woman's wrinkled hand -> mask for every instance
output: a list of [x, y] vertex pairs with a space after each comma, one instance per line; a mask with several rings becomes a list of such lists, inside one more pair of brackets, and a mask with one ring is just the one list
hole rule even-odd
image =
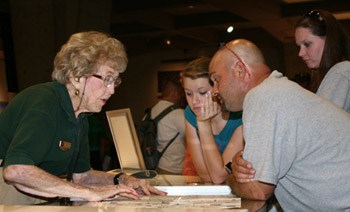
[[89, 188], [88, 196], [84, 198], [88, 201], [92, 201], [92, 202], [105, 200], [106, 199], [113, 198], [117, 196], [120, 196], [132, 199], [139, 199], [140, 195], [141, 194], [138, 194], [136, 190], [130, 187], [123, 185], [119, 184], [121, 185], [109, 185], [92, 188]]
[[138, 179], [132, 176], [124, 174], [121, 178], [120, 181], [121, 183], [134, 189], [140, 193], [150, 196], [151, 194], [155, 194], [163, 196], [168, 194], [167, 193], [157, 189], [155, 187], [151, 186], [147, 180], [143, 179]]

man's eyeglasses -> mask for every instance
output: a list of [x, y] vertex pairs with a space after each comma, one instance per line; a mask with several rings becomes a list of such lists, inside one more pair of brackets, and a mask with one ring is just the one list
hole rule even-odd
[[234, 55], [237, 60], [243, 64], [246, 69], [246, 66], [242, 59], [239, 57], [237, 53], [236, 53], [225, 44], [227, 43], [222, 43], [220, 44], [221, 48], [223, 48], [221, 47], [225, 48]]
[[114, 83], [114, 87], [116, 87], [120, 85], [121, 83], [122, 82], [120, 77], [119, 76], [116, 78], [112, 77], [111, 75], [107, 75], [107, 76], [103, 78], [103, 77], [99, 75], [93, 74], [92, 76], [97, 78], [103, 80], [104, 86], [108, 88], [109, 87]]
[[313, 10], [308, 12], [303, 16], [315, 19], [320, 21], [321, 22], [323, 21], [323, 17], [321, 16], [320, 12], [317, 11], [317, 10]]

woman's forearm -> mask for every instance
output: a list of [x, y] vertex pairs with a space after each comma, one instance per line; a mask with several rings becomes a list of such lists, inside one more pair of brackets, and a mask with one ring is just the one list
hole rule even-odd
[[226, 179], [228, 175], [224, 167], [222, 156], [217, 147], [213, 133], [210, 123], [211, 122], [202, 122], [198, 121], [198, 127], [201, 146], [202, 151], [204, 160], [209, 174], [213, 183], [218, 184], [219, 184], [223, 183]]

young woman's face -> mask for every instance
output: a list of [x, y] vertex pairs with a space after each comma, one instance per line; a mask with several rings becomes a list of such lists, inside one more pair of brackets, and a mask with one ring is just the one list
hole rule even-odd
[[212, 91], [212, 87], [209, 83], [209, 79], [207, 78], [202, 78], [192, 79], [188, 77], [184, 77], [183, 80], [184, 90], [187, 102], [192, 111], [198, 116], [201, 114], [201, 107], [204, 102], [209, 91], [211, 92]]
[[106, 65], [101, 65], [98, 70], [95, 76], [91, 76], [86, 78], [86, 86], [82, 104], [81, 107], [82, 108], [89, 112], [100, 112], [108, 100], [114, 93], [116, 88], [115, 86], [115, 82], [110, 84], [109, 86], [106, 85], [103, 79], [104, 79], [108, 76], [112, 76], [114, 80], [118, 78], [120, 74], [108, 66]]
[[318, 69], [319, 67], [322, 56], [325, 43], [325, 38], [312, 34], [312, 33], [309, 28], [299, 27], [295, 29], [295, 39], [296, 43], [300, 48], [298, 56], [301, 57], [306, 64], [308, 68], [313, 69]]

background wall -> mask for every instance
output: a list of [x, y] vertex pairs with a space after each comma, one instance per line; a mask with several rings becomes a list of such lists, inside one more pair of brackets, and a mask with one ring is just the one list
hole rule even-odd
[[4, 59], [3, 51], [0, 51], [0, 111], [2, 111], [5, 106], [6, 105], [8, 101], [7, 84], [5, 72], [5, 68]]
[[285, 70], [284, 73], [288, 78], [293, 79], [293, 77], [297, 74], [302, 74], [307, 75], [310, 71], [300, 57], [297, 56], [299, 51], [295, 43], [291, 43], [289, 44], [285, 44], [283, 48], [283, 56], [285, 60], [284, 65]]
[[[33, 84], [50, 81], [54, 56], [59, 50], [61, 45], [66, 42], [71, 34], [79, 31], [94, 30], [109, 32], [110, 9], [111, 0], [93, 0], [89, 1], [71, 0], [63, 0], [59, 1], [51, 0], [10, 0], [10, 9], [13, 32], [15, 56], [16, 60], [16, 70], [19, 92]], [[181, 49], [130, 55], [128, 68], [122, 75], [122, 84], [117, 89], [115, 94], [106, 105], [100, 116], [105, 117], [104, 111], [130, 107], [135, 123], [138, 124], [142, 118], [144, 110], [157, 102], [157, 71], [169, 71], [182, 70], [190, 60], [203, 55], [211, 56], [218, 48], [213, 48], [185, 50]], [[271, 69], [276, 69], [284, 73], [287, 77], [292, 78], [299, 73], [307, 73], [306, 65], [297, 56], [298, 50], [294, 43], [283, 44], [276, 40], [261, 36], [260, 40], [253, 40], [262, 50]], [[0, 57], [0, 101], [6, 101], [6, 82], [4, 78], [3, 63]]]
[[10, 0], [10, 9], [15, 53], [18, 84], [18, 89], [21, 90], [33, 84], [44, 82], [50, 79], [54, 56], [64, 42], [65, 43], [71, 34], [79, 31], [90, 30], [97, 30], [108, 31], [109, 21], [110, 0], [91, 1], [67, 0], [62, 0], [58, 1], [52, 0], [29, 0], [25, 1], [19, 0]]

